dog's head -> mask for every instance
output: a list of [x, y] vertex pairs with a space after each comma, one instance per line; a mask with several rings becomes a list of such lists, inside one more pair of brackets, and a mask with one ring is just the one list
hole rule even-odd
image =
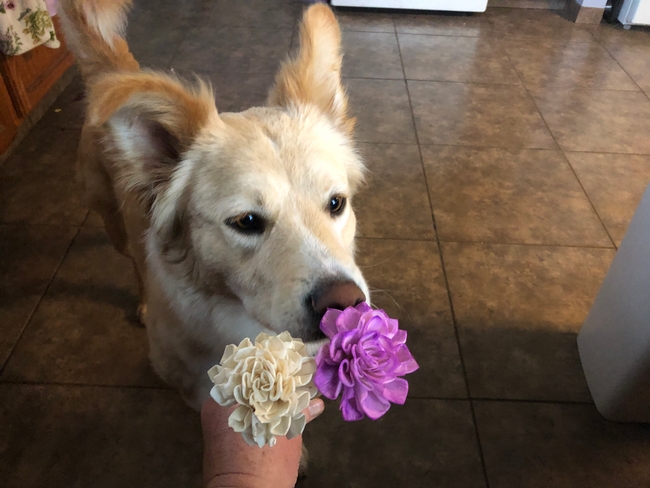
[[126, 189], [136, 193], [151, 212], [150, 239], [169, 272], [191, 289], [207, 294], [225, 296], [242, 303], [247, 313], [265, 327], [277, 332], [285, 330], [308, 341], [321, 338], [317, 323], [328, 307], [341, 308], [365, 301], [369, 290], [354, 260], [355, 216], [350, 202], [363, 177], [363, 165], [351, 142], [354, 121], [347, 116], [347, 99], [341, 83], [340, 31], [331, 9], [321, 4], [307, 9], [301, 27], [299, 52], [281, 66], [267, 106], [235, 114], [218, 114], [210, 90], [204, 86], [191, 89], [170, 78], [155, 74], [112, 75], [94, 84], [92, 96], [106, 101], [90, 117], [108, 128], [107, 145]]

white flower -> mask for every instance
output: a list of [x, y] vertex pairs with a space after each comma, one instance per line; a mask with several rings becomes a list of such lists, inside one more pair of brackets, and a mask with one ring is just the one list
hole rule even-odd
[[249, 445], [256, 444], [260, 447], [267, 445], [273, 446], [276, 441], [275, 436], [286, 436], [291, 438], [303, 432], [306, 420], [302, 412], [317, 392], [312, 380], [316, 368], [314, 359], [308, 356], [305, 345], [301, 340], [292, 338], [287, 331], [277, 336], [269, 336], [263, 333], [259, 334], [254, 344], [246, 337], [238, 346], [232, 345], [227, 346], [220, 364], [210, 369], [208, 373], [214, 384], [211, 395], [217, 403], [223, 406], [239, 405], [228, 418], [228, 425], [241, 434]]

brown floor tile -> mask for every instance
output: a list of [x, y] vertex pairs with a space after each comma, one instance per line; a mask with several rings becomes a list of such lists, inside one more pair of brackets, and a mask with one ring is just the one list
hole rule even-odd
[[153, 2], [141, 0], [134, 2], [134, 7], [129, 16], [129, 21], [127, 27], [127, 41], [131, 51], [140, 64], [144, 67], [167, 70], [174, 54], [191, 29], [196, 27], [193, 22], [195, 14], [195, 6], [192, 0], [160, 0]]
[[576, 337], [614, 255], [614, 250], [444, 243], [443, 256], [454, 308], [471, 395], [480, 398], [548, 400], [555, 401], [587, 401], [591, 399], [579, 360]]
[[620, 23], [614, 25], [603, 22], [601, 25], [589, 27], [592, 33], [605, 47], [622, 67], [646, 93], [650, 93], [650, 30], [645, 26], [634, 26], [626, 31]]
[[650, 157], [614, 154], [576, 153], [567, 153], [567, 157], [577, 174], [590, 199], [615, 242], [619, 245], [638, 205], [645, 189], [650, 182]]
[[574, 488], [578, 487], [601, 488], [621, 487], [630, 488], [645, 488], [650, 485], [650, 430], [647, 426], [615, 423], [604, 420], [592, 405], [568, 405], [490, 402], [475, 402], [474, 406], [489, 480], [491, 488]]
[[75, 166], [79, 135], [79, 131], [43, 127], [39, 125], [25, 138], [17, 149], [2, 166], [0, 170], [0, 222], [72, 226], [81, 225], [88, 211], [81, 202], [80, 192], [75, 181]]
[[512, 150], [493, 148], [468, 148], [448, 146], [423, 146], [422, 150], [439, 236], [442, 241], [460, 241], [583, 246], [612, 246], [611, 242], [585, 194], [562, 153], [558, 151], [534, 150]]
[[220, 113], [229, 112], [239, 112], [252, 107], [264, 106], [268, 97], [269, 92], [274, 83], [275, 77], [275, 73], [271, 72], [263, 73], [242, 73], [226, 71], [218, 71], [207, 73], [198, 73], [203, 78], [211, 81], [215, 95], [216, 104], [217, 108]]
[[165, 71], [169, 69], [173, 58], [177, 50], [185, 38], [184, 34], [178, 31], [172, 31], [171, 34], [166, 32], [153, 32], [147, 27], [134, 28], [129, 31], [127, 38], [131, 52], [142, 68], [161, 70]]
[[343, 31], [370, 32], [380, 32], [395, 33], [395, 28], [393, 22], [393, 16], [390, 14], [354, 11], [349, 11], [337, 9], [335, 13], [340, 26]]
[[0, 369], [6, 360], [24, 327], [65, 253], [77, 230], [71, 227], [63, 227], [12, 225], [0, 225], [0, 297]]
[[336, 404], [328, 403], [324, 414], [306, 428], [305, 443], [311, 455], [307, 478], [298, 483], [298, 488], [335, 487], [371, 487], [382, 488], [407, 487], [411, 488], [439, 486], [447, 488], [484, 488], [485, 486], [469, 404], [463, 401], [419, 400], [409, 399], [404, 406], [394, 406], [383, 418], [373, 422], [367, 419], [351, 423], [343, 422]]
[[458, 13], [423, 12], [415, 15], [403, 14], [395, 15], [395, 27], [397, 32], [403, 34], [416, 34], [441, 36], [474, 37], [479, 37], [489, 35], [492, 31], [492, 26], [488, 19], [481, 13], [476, 14]]
[[522, 78], [526, 87], [536, 89], [551, 87], [565, 89], [583, 88], [638, 91], [638, 87], [633, 81], [603, 47], [596, 43], [559, 42], [552, 40], [509, 40], [504, 43], [505, 50]]
[[55, 101], [39, 122], [39, 126], [47, 126], [71, 128], [80, 128], [84, 125], [86, 107], [85, 88], [80, 76], [76, 76], [71, 82], [63, 91]]
[[17, 346], [2, 376], [2, 380], [17, 381], [113, 385], [164, 386], [151, 369], [148, 357], [148, 347], [145, 329], [137, 325], [133, 318], [137, 304], [135, 281], [130, 262], [113, 250], [102, 229], [87, 229], [80, 232], [39, 307]]
[[591, 90], [581, 90], [561, 91], [554, 89], [533, 92], [537, 106], [561, 148], [567, 151], [579, 151], [650, 154], [650, 140], [647, 136], [650, 131], [650, 101], [642, 92], [634, 92]]
[[88, 228], [88, 227], [93, 228], [99, 228], [104, 229], [104, 224], [102, 219], [98, 212], [90, 211], [84, 223], [83, 227]]
[[508, 38], [542, 38], [568, 41], [569, 40], [584, 42], [594, 42], [595, 40], [586, 26], [576, 24], [563, 17], [563, 13], [559, 11], [534, 9], [493, 8], [488, 10], [485, 15], [493, 25], [493, 31], [495, 35]]
[[399, 40], [406, 77], [410, 80], [424, 80], [466, 82], [508, 84], [521, 84], [519, 79], [501, 45], [500, 40], [491, 38], [431, 36], [399, 34]]
[[436, 242], [365, 239], [358, 239], [358, 262], [371, 289], [371, 298], [374, 305], [385, 310], [389, 316], [400, 319], [400, 326], [409, 333], [407, 343], [421, 368], [409, 376], [410, 388], [409, 394], [413, 396], [466, 398], [467, 394], [449, 306], [448, 297]]
[[344, 80], [344, 84], [347, 88], [351, 109], [351, 115], [357, 118], [357, 122], [355, 130], [357, 141], [362, 142], [416, 144], [415, 132], [405, 82], [401, 80], [379, 80], [350, 78]]
[[6, 488], [41, 488], [45, 484], [51, 488], [90, 487], [98, 488], [131, 487], [198, 487], [201, 483], [201, 463], [202, 441], [198, 414], [187, 408], [174, 391], [106, 388], [17, 385], [0, 385], [0, 485]]
[[358, 235], [364, 237], [435, 239], [430, 207], [419, 150], [415, 145], [406, 145], [364, 144], [361, 148], [368, 170], [367, 182], [353, 201], [357, 219]]
[[342, 50], [344, 54], [343, 69], [343, 77], [395, 79], [403, 79], [404, 77], [397, 40], [394, 33], [354, 32], [344, 32]]
[[650, 38], [646, 44], [630, 45], [615, 45], [605, 44], [608, 50], [614, 58], [640, 87], [647, 92], [650, 90]]
[[266, 29], [224, 26], [217, 29], [212, 26], [193, 29], [192, 34], [183, 41], [175, 55], [171, 64], [174, 69], [206, 72], [221, 71], [232, 71], [242, 73], [275, 73], [280, 65], [281, 61], [285, 59], [289, 50], [293, 32], [291, 28]]
[[290, 0], [274, 0], [270, 2], [266, 0], [248, 0], [232, 2], [225, 1], [202, 2], [197, 12], [197, 22], [200, 27], [207, 26], [222, 28], [220, 26], [251, 27], [261, 27], [267, 29], [283, 27], [291, 27], [300, 16], [303, 4]]
[[605, 45], [636, 44], [644, 44], [650, 41], [650, 30], [645, 26], [633, 26], [627, 30], [620, 23], [610, 24], [605, 21], [598, 25], [587, 26], [592, 34], [597, 40]]
[[419, 140], [421, 144], [433, 144], [525, 148], [536, 148], [555, 149], [556, 145], [534, 104], [523, 87], [513, 86], [407, 81], [414, 112]]

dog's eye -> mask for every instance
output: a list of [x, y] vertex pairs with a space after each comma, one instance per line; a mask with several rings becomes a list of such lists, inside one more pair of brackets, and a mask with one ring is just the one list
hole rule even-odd
[[263, 232], [265, 227], [264, 219], [257, 215], [252, 213], [246, 213], [229, 219], [225, 222], [232, 228], [242, 233], [249, 234], [259, 234]]
[[329, 211], [332, 216], [337, 216], [341, 214], [345, 208], [347, 199], [344, 197], [339, 195], [331, 198], [329, 205]]

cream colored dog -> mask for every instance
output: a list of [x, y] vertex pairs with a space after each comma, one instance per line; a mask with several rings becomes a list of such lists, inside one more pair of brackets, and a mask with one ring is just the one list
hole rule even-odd
[[148, 331], [152, 366], [165, 381], [180, 389], [187, 403], [198, 410], [211, 389], [206, 371], [219, 361], [226, 345], [263, 332], [288, 332], [305, 340], [314, 352], [323, 338], [317, 325], [327, 307], [341, 308], [365, 301], [369, 290], [354, 260], [355, 215], [349, 203], [363, 177], [363, 165], [351, 141], [354, 122], [346, 115], [347, 99], [341, 84], [340, 30], [332, 11], [322, 3], [307, 9], [302, 20], [299, 51], [282, 65], [266, 106], [239, 113], [218, 114], [210, 87], [199, 81], [192, 87], [168, 75], [140, 70], [121, 34], [130, 0], [62, 0], [62, 19], [68, 44], [76, 56], [87, 86], [89, 107], [79, 149], [78, 171], [87, 205], [102, 215], [109, 237], [118, 251], [132, 258], [140, 287], [142, 320]]

